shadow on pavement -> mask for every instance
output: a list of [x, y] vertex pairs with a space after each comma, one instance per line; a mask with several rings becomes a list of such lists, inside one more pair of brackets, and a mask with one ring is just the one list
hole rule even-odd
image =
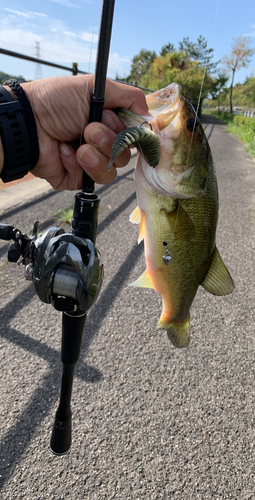
[[[60, 353], [27, 335], [8, 326], [8, 320], [21, 311], [23, 307], [35, 296], [34, 286], [30, 285], [17, 296], [1, 310], [2, 326], [5, 326], [0, 331], [2, 337], [24, 349], [35, 354], [49, 363], [50, 370], [44, 375], [43, 380], [40, 386], [34, 393], [29, 403], [20, 415], [14, 426], [10, 428], [4, 437], [0, 445], [0, 456], [5, 457], [5, 462], [8, 466], [1, 478], [1, 487], [11, 474], [27, 446], [28, 446], [34, 434], [47, 415], [52, 411], [52, 423], [54, 418], [53, 410], [52, 409], [56, 404], [60, 388], [52, 388], [52, 381], [59, 379], [60, 367], [60, 360], [57, 364], [56, 362], [60, 357]], [[117, 272], [103, 292], [102, 292], [93, 312], [88, 318], [84, 336], [82, 349], [83, 353], [83, 359], [80, 360], [79, 373], [80, 378], [88, 382], [98, 382], [102, 377], [101, 372], [93, 367], [89, 367], [84, 363], [84, 355], [106, 316], [109, 308], [116, 298], [120, 290], [126, 282], [134, 266], [134, 264], [141, 255], [143, 251], [143, 244], [138, 245], [136, 243], [129, 253]], [[52, 401], [49, 406], [49, 396]], [[90, 322], [90, 316], [94, 319]], [[52, 366], [55, 362], [57, 366]]]

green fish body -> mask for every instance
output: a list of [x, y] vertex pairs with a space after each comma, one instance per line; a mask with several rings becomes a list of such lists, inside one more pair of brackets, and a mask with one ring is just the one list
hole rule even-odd
[[182, 95], [180, 86], [174, 83], [146, 98], [152, 117], [139, 117], [128, 111], [120, 110], [119, 116], [126, 126], [141, 125], [141, 120], [149, 119], [150, 126], [159, 139], [161, 152], [158, 165], [154, 168], [148, 165], [142, 154], [138, 153], [138, 159], [135, 171], [135, 178], [138, 206], [131, 215], [130, 220], [134, 223], [140, 223], [139, 241], [144, 240], [146, 267], [144, 274], [131, 285], [135, 286], [153, 288], [162, 296], [163, 310], [156, 329], [166, 329], [169, 338], [176, 347], [183, 347], [189, 345], [190, 333], [190, 309], [200, 284], [209, 292], [216, 295], [225, 295], [232, 292], [234, 288], [233, 281], [220, 256], [216, 246], [216, 231], [218, 215], [218, 193], [215, 169], [209, 145], [201, 124], [196, 117], [194, 110]]

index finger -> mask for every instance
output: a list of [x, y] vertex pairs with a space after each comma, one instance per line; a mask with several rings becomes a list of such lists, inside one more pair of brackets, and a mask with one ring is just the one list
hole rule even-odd
[[104, 108], [113, 109], [117, 107], [121, 107], [132, 111], [143, 116], [149, 115], [149, 112], [144, 93], [141, 89], [117, 82], [116, 82], [107, 79], [106, 84], [105, 99], [105, 103]]

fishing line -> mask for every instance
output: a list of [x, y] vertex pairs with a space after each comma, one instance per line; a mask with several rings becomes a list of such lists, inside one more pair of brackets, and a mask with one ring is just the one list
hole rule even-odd
[[196, 121], [198, 116], [199, 107], [201, 99], [202, 92], [206, 73], [209, 62], [209, 53], [212, 37], [215, 27], [216, 20], [218, 12], [219, 2], [221, 0], [217, 0], [216, 8], [215, 10], [214, 19], [209, 40], [208, 47], [209, 45], [208, 51], [208, 55], [205, 66], [202, 78], [199, 95], [198, 101], [197, 108], [195, 111], [195, 119], [192, 133], [190, 145], [188, 153], [187, 164], [188, 166], [189, 162], [189, 158], [192, 145], [193, 138], [196, 125]]
[[[202, 90], [203, 88], [206, 71], [209, 63], [209, 53], [211, 42], [212, 37], [214, 30], [217, 16], [218, 12], [219, 2], [221, 0], [218, 0], [216, 6], [215, 12], [214, 19], [210, 36], [209, 40], [209, 44], [208, 55], [204, 71], [201, 84], [198, 102], [196, 113], [196, 118], [197, 118], [199, 106], [201, 99]], [[194, 123], [194, 127], [195, 129], [195, 125]]]
[[[206, 73], [209, 62], [209, 53], [211, 42], [212, 37], [215, 27], [216, 20], [218, 12], [219, 2], [221, 0], [217, 0], [213, 24], [212, 27], [208, 45], [209, 46], [208, 51], [208, 55], [205, 66], [202, 78], [199, 95], [197, 107], [195, 111], [195, 118], [192, 133], [191, 139], [188, 152], [186, 165], [188, 165], [194, 134], [196, 126], [196, 122], [198, 115], [199, 106], [200, 104], [203, 87]], [[181, 199], [178, 199], [178, 204], [176, 220], [174, 229], [173, 233], [173, 237], [176, 229], [179, 212], [181, 205]]]
[[[91, 73], [90, 68], [92, 60], [92, 53], [94, 41], [95, 31], [95, 25], [96, 15], [98, 11], [98, 0], [96, 0], [95, 4], [94, 13], [94, 17], [93, 24], [91, 41], [90, 46], [90, 52], [88, 66], [88, 73]], [[82, 145], [83, 141], [83, 134], [85, 127], [85, 119], [86, 97], [88, 94], [88, 83], [86, 79], [86, 82], [84, 96], [84, 100], [82, 113], [83, 119], [81, 126], [80, 139], [79, 143], [79, 147]], [[78, 173], [81, 168], [78, 164], [78, 168], [76, 169], [75, 190], [77, 190], [78, 182]]]

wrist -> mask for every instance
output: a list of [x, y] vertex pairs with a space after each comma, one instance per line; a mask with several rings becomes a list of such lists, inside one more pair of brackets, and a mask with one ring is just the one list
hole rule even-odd
[[[2, 170], [4, 163], [4, 151], [2, 141], [0, 135], [0, 177], [1, 175]], [[14, 99], [16, 99], [15, 96], [9, 87], [5, 86], [3, 87], [11, 94]]]
[[1, 139], [0, 137], [0, 175], [3, 167], [4, 161], [4, 153]]
[[24, 91], [19, 83], [16, 80], [12, 79], [5, 82], [5, 86], [1, 87], [0, 98], [0, 110], [1, 132], [2, 148], [4, 152], [4, 160], [1, 175], [3, 182], [20, 179], [37, 164], [39, 153], [39, 146], [36, 125], [34, 115], [29, 101]]

